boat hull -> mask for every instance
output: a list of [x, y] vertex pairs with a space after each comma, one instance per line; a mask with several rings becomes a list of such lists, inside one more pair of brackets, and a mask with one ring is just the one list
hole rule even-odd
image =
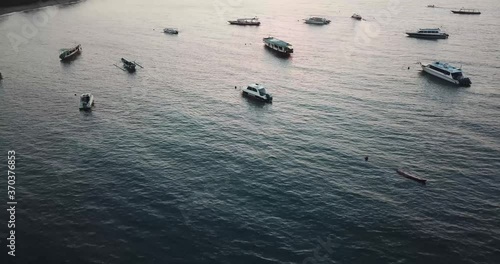
[[455, 14], [459, 14], [472, 15], [478, 15], [482, 13], [480, 12], [475, 12], [459, 11], [452, 11], [454, 10], [450, 11]]
[[234, 25], [251, 26], [260, 26], [261, 23], [259, 22], [246, 22], [232, 21], [228, 21], [229, 24]]
[[272, 97], [268, 97], [264, 98], [257, 96], [255, 96], [251, 94], [244, 91], [243, 90], [242, 95], [243, 97], [247, 97], [247, 98], [261, 102], [268, 103], [272, 103]]
[[422, 184], [425, 185], [427, 180], [425, 179], [420, 178], [410, 174], [406, 172], [399, 169], [396, 170], [396, 171], [399, 175], [409, 179], [413, 180]]
[[291, 51], [282, 51], [274, 47], [267, 43], [265, 43], [265, 48], [279, 55], [284, 56], [288, 56], [286, 57], [290, 56], [293, 52], [293, 50]]
[[321, 22], [317, 21], [307, 21], [307, 20], [303, 23], [313, 25], [326, 25], [330, 24], [330, 21]]
[[80, 45], [78, 45], [71, 53], [65, 54], [64, 53], [59, 56], [59, 57], [61, 61], [65, 61], [73, 59], [78, 55], [81, 53], [82, 49]]
[[447, 34], [429, 34], [413, 33], [407, 32], [408, 37], [418, 38], [423, 39], [446, 39], [450, 36]]

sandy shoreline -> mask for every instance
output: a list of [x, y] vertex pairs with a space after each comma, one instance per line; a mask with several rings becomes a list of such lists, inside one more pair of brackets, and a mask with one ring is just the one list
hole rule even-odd
[[8, 7], [4, 7], [0, 8], [0, 16], [8, 15], [13, 13], [30, 10], [34, 10], [45, 7], [63, 4], [70, 4], [80, 2], [83, 0], [51, 0], [49, 1], [39, 1], [32, 4], [23, 5]]

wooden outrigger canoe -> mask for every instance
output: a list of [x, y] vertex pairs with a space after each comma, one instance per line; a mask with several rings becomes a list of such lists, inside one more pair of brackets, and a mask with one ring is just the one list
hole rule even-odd
[[420, 178], [404, 171], [400, 169], [397, 169], [396, 172], [400, 175], [404, 177], [418, 182], [425, 185], [427, 180], [425, 179]]
[[142, 66], [134, 61], [129, 61], [123, 58], [121, 58], [121, 62], [123, 63], [123, 67], [117, 66], [119, 65], [113, 64], [113, 65], [120, 69], [124, 71], [127, 71], [131, 73], [136, 71], [136, 66], [143, 68]]

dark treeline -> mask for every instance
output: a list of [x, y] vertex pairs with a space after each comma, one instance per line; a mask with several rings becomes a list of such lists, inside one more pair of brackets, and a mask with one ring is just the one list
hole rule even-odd
[[39, 2], [46, 2], [49, 0], [1, 0], [0, 3], [0, 7], [18, 6], [21, 5], [31, 4]]

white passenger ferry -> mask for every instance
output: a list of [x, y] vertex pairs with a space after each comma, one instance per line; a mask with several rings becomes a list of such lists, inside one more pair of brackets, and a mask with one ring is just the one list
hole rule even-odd
[[437, 62], [426, 64], [421, 64], [423, 71], [437, 77], [455, 84], [463, 86], [470, 86], [471, 82], [469, 78], [465, 77], [462, 72], [461, 68], [457, 68], [452, 66], [447, 63]]
[[449, 35], [441, 30], [440, 28], [424, 28], [414, 32], [406, 32], [406, 34], [410, 37], [418, 38], [433, 39], [445, 39], [449, 37]]

